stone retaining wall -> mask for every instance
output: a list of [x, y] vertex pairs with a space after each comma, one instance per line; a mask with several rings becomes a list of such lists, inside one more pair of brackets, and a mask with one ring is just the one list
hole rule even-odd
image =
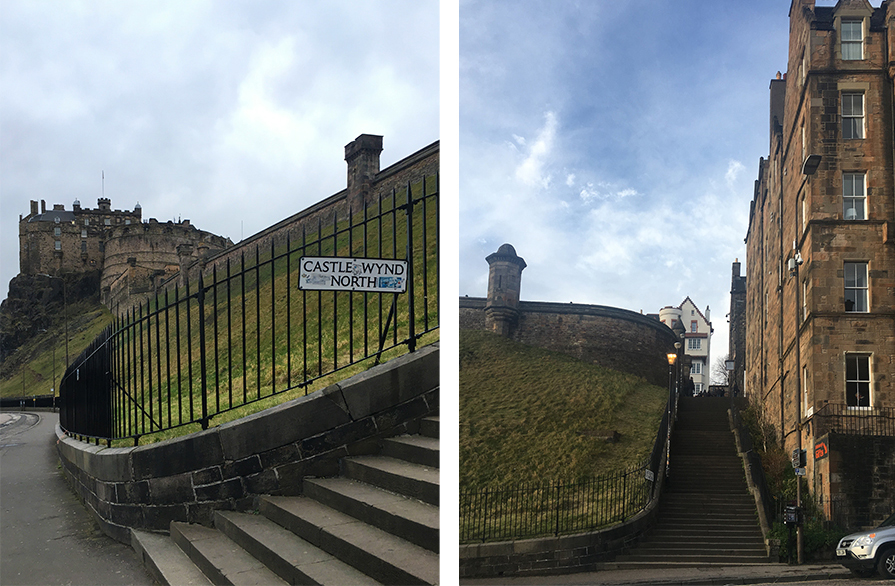
[[437, 412], [439, 393], [439, 344], [435, 344], [393, 360], [317, 392], [212, 429], [150, 445], [127, 448], [109, 448], [87, 444], [66, 436], [57, 425], [57, 449], [67, 478], [107, 535], [129, 544], [131, 528], [166, 532], [172, 520], [210, 525], [215, 510], [252, 510], [259, 494], [297, 495], [302, 493], [302, 479], [309, 476], [333, 476], [339, 473], [339, 459], [345, 456], [378, 453], [380, 439], [404, 433], [417, 433], [420, 418]]

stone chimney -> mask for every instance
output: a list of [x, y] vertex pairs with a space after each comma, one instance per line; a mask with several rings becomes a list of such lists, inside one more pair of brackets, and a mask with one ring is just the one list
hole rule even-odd
[[492, 331], [503, 336], [511, 336], [518, 321], [521, 284], [521, 273], [527, 265], [523, 259], [517, 255], [513, 246], [509, 244], [503, 244], [497, 251], [488, 256], [486, 260], [489, 264], [489, 278], [486, 307], [486, 326]]
[[347, 164], [347, 180], [348, 202], [353, 212], [362, 209], [364, 200], [371, 191], [373, 179], [380, 169], [380, 154], [382, 150], [383, 137], [378, 135], [362, 134], [349, 144], [345, 146], [345, 160]]

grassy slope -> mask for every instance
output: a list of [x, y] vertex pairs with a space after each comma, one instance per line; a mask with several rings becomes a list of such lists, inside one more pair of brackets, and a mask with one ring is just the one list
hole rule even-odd
[[[623, 469], [644, 461], [652, 448], [667, 396], [666, 389], [649, 384], [640, 378], [579, 361], [563, 354], [526, 346], [486, 332], [462, 330], [460, 336], [460, 484], [469, 487], [539, 480], [577, 479]], [[602, 430], [615, 430], [621, 434], [619, 443], [609, 443], [590, 434]]]
[[[54, 357], [57, 392], [59, 382], [66, 368], [65, 321], [60, 318], [47, 332], [43, 332], [19, 348], [10, 358], [16, 364], [11, 363], [9, 368], [4, 368], [3, 377], [0, 381], [0, 397], [14, 397], [50, 394], [53, 387]], [[68, 333], [69, 337], [68, 350], [69, 358], [73, 361], [111, 322], [111, 313], [101, 305], [82, 302], [69, 306]]]

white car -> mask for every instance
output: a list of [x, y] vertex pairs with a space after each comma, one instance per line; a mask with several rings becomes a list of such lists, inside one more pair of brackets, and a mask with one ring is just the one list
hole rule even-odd
[[859, 576], [870, 576], [875, 568], [883, 578], [895, 579], [895, 513], [875, 529], [851, 534], [841, 539], [836, 550], [837, 561]]

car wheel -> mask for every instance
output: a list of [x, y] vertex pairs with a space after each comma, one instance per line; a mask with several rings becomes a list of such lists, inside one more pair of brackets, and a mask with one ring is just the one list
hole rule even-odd
[[879, 574], [884, 578], [895, 579], [895, 547], [889, 547], [882, 552], [878, 560], [877, 567]]

